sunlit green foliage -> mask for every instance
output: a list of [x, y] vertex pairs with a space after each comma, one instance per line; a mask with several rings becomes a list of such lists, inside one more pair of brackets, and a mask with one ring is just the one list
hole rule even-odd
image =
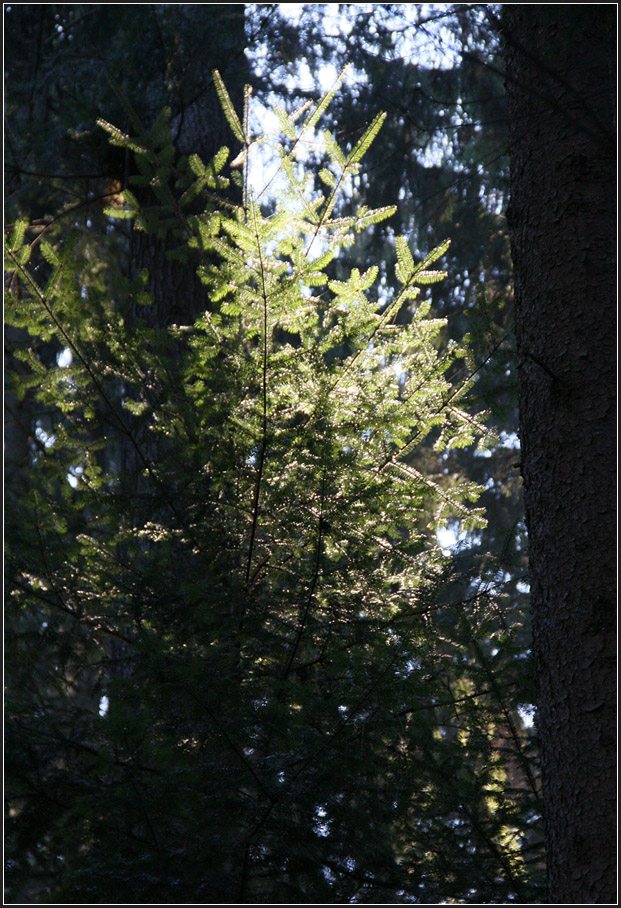
[[[7, 558], [10, 598], [8, 744], [10, 885], [34, 887], [39, 901], [170, 902], [528, 901], [531, 891], [523, 846], [536, 799], [529, 757], [506, 702], [507, 690], [524, 691], [514, 619], [505, 618], [493, 567], [482, 566], [466, 600], [450, 601], [451, 562], [437, 544], [436, 530], [457, 514], [465, 527], [483, 526], [478, 487], [464, 479], [421, 472], [412, 457], [418, 446], [432, 441], [437, 451], [485, 444], [486, 428], [466, 400], [472, 381], [465, 343], [440, 344], [443, 319], [431, 318], [420, 288], [444, 278], [434, 267], [449, 247], [446, 241], [416, 263], [406, 237], [397, 237], [394, 268], [399, 289], [391, 299], [374, 291], [378, 266], [336, 277], [332, 265], [363, 229], [394, 214], [392, 206], [344, 214], [336, 204], [381, 126], [378, 116], [348, 152], [329, 134], [318, 180], [299, 156], [333, 95], [296, 117], [281, 110], [283, 195], [262, 208], [245, 182], [243, 205], [221, 196], [227, 179], [245, 181], [235, 166], [225, 178], [226, 148], [209, 161], [176, 157], [165, 113], [148, 132], [136, 120], [132, 136], [101, 120], [112, 140], [137, 156], [136, 188], [148, 183], [159, 202], [145, 211], [130, 190], [108, 216], [176, 243], [170, 254], [196, 268], [212, 303], [193, 323], [148, 328], [139, 315], [149, 301], [146, 276], [124, 277], [115, 261], [94, 259], [86, 232], [43, 247], [50, 274], [44, 282], [29, 265], [31, 231], [20, 221], [7, 240], [7, 271], [21, 289], [7, 298], [7, 319], [39, 339], [54, 339], [72, 355], [52, 368], [27, 351], [28, 385], [53, 417], [33, 455]], [[218, 76], [218, 97], [247, 157], [259, 143], [242, 125]], [[186, 204], [201, 199], [202, 213], [185, 214]]]

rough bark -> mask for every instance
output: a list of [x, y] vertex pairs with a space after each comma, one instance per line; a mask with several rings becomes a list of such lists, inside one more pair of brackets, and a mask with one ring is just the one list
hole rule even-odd
[[615, 6], [595, 5], [506, 5], [505, 10], [508, 108], [511, 128], [511, 201], [508, 213], [514, 270], [522, 461], [528, 531], [535, 663], [547, 847], [549, 903], [615, 903], [615, 637], [616, 527], [615, 382], [616, 369], [615, 180]]
[[[240, 150], [223, 113], [212, 79], [212, 68], [220, 68], [237, 111], [241, 118], [243, 103], [243, 87], [248, 75], [243, 51], [245, 44], [243, 7], [239, 5], [214, 4], [210, 5], [182, 5], [178, 12], [189, 24], [196, 23], [196, 31], [206, 38], [200, 49], [200, 59], [193, 61], [196, 86], [185, 86], [171, 120], [171, 128], [176, 148], [180, 155], [198, 154], [206, 164], [224, 144], [232, 151], [231, 161]], [[152, 235], [132, 230], [130, 245], [130, 272], [137, 273], [145, 267], [149, 274], [149, 289], [153, 301], [151, 306], [140, 311], [141, 318], [148, 324], [160, 327], [175, 323], [189, 324], [210, 305], [205, 287], [195, 273], [196, 261], [190, 266], [170, 261], [165, 257], [169, 244]], [[147, 205], [158, 203], [148, 190], [137, 193], [140, 203]], [[154, 91], [155, 102], [150, 114], [153, 119], [160, 113], [161, 101]], [[184, 215], [202, 211], [200, 200], [195, 210], [184, 208]], [[179, 245], [179, 240], [173, 240], [172, 247]], [[236, 191], [233, 186], [230, 193], [235, 197]]]

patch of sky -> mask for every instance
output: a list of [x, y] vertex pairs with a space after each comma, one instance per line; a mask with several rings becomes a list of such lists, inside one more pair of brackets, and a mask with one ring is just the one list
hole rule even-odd
[[523, 704], [518, 707], [518, 712], [523, 723], [526, 728], [532, 728], [534, 724], [536, 715], [536, 707], [532, 704]]
[[77, 488], [80, 478], [83, 473], [83, 466], [79, 465], [72, 468], [66, 477], [68, 482], [73, 489]]
[[397, 671], [397, 675], [401, 677], [408, 677], [412, 672], [421, 670], [421, 666], [420, 662], [416, 659], [412, 659], [408, 661], [403, 669]]
[[[520, 441], [518, 435], [515, 433], [509, 433], [503, 430], [499, 434], [499, 447], [503, 447], [518, 450], [520, 449]], [[474, 452], [475, 456], [487, 458], [491, 457], [493, 452], [489, 449], [482, 449]]]
[[323, 864], [322, 870], [324, 877], [329, 883], [333, 883], [336, 881], [336, 877], [334, 873], [330, 868]]
[[66, 368], [71, 365], [73, 359], [71, 350], [68, 348], [64, 348], [57, 356], [57, 364], [59, 368]]
[[328, 814], [324, 805], [319, 805], [316, 807], [313, 828], [315, 834], [322, 837], [326, 837], [330, 835], [330, 820], [326, 818]]
[[99, 713], [100, 717], [105, 717], [108, 712], [109, 708], [109, 698], [105, 695], [100, 698], [99, 705]]
[[35, 428], [35, 435], [38, 440], [43, 444], [45, 448], [50, 448], [54, 444], [56, 440], [56, 436], [44, 430], [40, 424], [37, 424]]
[[[38, 423], [35, 428], [35, 435], [39, 442], [43, 444], [45, 448], [49, 448], [55, 443], [56, 439], [55, 435], [47, 431]], [[83, 465], [77, 465], [70, 468], [70, 470], [66, 475], [67, 480], [71, 487], [75, 489], [79, 483], [79, 479], [83, 472]], [[60, 353], [59, 358], [63, 355]]]
[[443, 554], [448, 555], [458, 552], [466, 546], [476, 543], [480, 538], [480, 534], [469, 530], [462, 530], [458, 521], [452, 521], [445, 526], [437, 528], [436, 533], [436, 538]]
[[510, 448], [520, 449], [520, 441], [518, 435], [515, 433], [508, 433], [504, 431], [500, 431], [500, 436], [501, 446]]

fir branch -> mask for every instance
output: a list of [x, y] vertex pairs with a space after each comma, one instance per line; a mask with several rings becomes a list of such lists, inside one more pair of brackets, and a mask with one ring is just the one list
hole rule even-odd
[[[166, 490], [153, 471], [152, 465], [148, 461], [130, 429], [120, 415], [105, 390], [100, 377], [96, 374], [86, 356], [78, 346], [74, 339], [66, 331], [57, 318], [48, 300], [29, 273], [19, 262], [13, 251], [9, 249], [8, 253], [17, 269], [28, 285], [38, 298], [63, 341], [73, 354], [77, 358], [88, 375], [102, 400], [121, 431], [131, 444], [144, 468], [156, 486], [161, 492], [164, 500], [171, 511], [176, 518], [179, 526], [184, 527], [186, 522]], [[187, 531], [194, 545], [200, 550], [200, 546], [194, 538], [192, 532]]]

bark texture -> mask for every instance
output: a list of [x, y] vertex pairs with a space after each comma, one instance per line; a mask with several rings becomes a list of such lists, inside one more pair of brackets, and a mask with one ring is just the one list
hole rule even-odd
[[514, 270], [522, 461], [528, 531], [535, 662], [547, 846], [549, 903], [615, 903], [615, 797], [616, 445], [616, 243], [615, 56], [616, 6], [595, 5], [510, 5], [504, 6], [508, 105], [511, 129], [511, 201], [508, 214]]
[[[196, 57], [188, 65], [193, 78], [186, 74], [178, 92], [179, 96], [171, 121], [171, 130], [178, 155], [198, 154], [206, 165], [223, 145], [231, 150], [231, 161], [241, 149], [226, 120], [212, 79], [212, 69], [219, 68], [238, 114], [242, 118], [244, 85], [248, 78], [248, 69], [244, 53], [245, 39], [243, 6], [222, 4], [200, 5], [180, 5], [177, 12], [185, 27], [185, 52]], [[152, 305], [138, 313], [145, 323], [157, 327], [173, 324], [190, 324], [210, 306], [208, 291], [196, 274], [197, 260], [188, 266], [167, 260], [166, 249], [179, 245], [179, 240], [162, 241], [155, 236], [132, 230], [130, 244], [130, 271], [135, 274], [145, 268], [148, 272]], [[153, 121], [160, 112], [163, 100], [154, 89], [150, 115]], [[142, 205], [158, 204], [149, 190], [134, 191]], [[199, 199], [195, 206], [183, 209], [185, 215], [201, 213], [205, 202]], [[242, 192], [232, 185], [230, 192], [232, 200], [241, 203]], [[192, 32], [203, 37], [199, 49], [191, 38]]]

